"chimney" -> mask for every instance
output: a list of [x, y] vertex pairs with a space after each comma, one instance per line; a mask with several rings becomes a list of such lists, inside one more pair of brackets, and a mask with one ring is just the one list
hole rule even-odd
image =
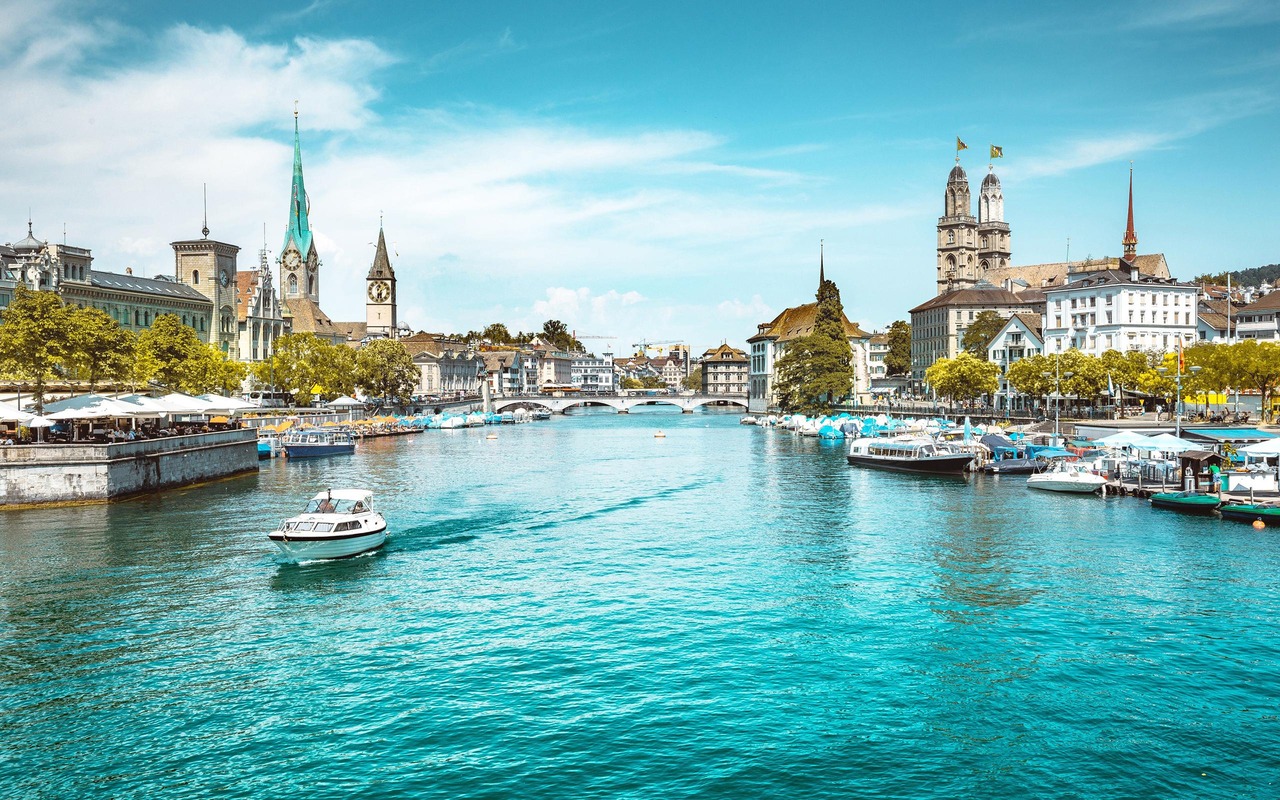
[[1138, 267], [1134, 264], [1130, 264], [1130, 277], [1133, 282], [1137, 282], [1139, 279], [1139, 272]]

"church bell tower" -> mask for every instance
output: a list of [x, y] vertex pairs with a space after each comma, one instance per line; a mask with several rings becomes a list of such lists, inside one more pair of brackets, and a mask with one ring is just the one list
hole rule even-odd
[[295, 108], [295, 135], [294, 160], [289, 219], [280, 256], [280, 289], [283, 300], [306, 299], [319, 304], [319, 270], [321, 263], [315, 248], [309, 221], [309, 199], [305, 190], [298, 127], [298, 113]]
[[385, 242], [384, 231], [380, 228], [374, 260], [366, 278], [366, 329], [368, 335], [395, 338], [397, 334], [397, 312], [396, 279], [389, 258]]

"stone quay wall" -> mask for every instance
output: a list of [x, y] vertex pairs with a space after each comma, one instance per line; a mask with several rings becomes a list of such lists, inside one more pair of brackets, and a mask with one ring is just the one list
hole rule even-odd
[[258, 470], [256, 432], [245, 429], [109, 444], [59, 444], [0, 446], [0, 506], [87, 502], [100, 502], [158, 490], [191, 484]]

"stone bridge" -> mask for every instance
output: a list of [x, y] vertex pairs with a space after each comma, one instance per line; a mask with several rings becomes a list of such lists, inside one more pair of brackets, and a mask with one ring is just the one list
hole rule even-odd
[[669, 405], [679, 407], [683, 413], [691, 413], [699, 407], [716, 404], [728, 404], [740, 406], [745, 412], [747, 405], [745, 397], [710, 395], [623, 396], [619, 395], [580, 395], [563, 397], [545, 396], [521, 396], [492, 398], [492, 408], [495, 413], [521, 406], [544, 408], [561, 415], [569, 408], [591, 406], [608, 406], [623, 414], [638, 406], [651, 405]]

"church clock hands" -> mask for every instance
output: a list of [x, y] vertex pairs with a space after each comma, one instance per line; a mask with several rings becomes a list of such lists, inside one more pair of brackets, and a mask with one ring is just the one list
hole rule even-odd
[[385, 302], [388, 298], [390, 294], [390, 286], [384, 281], [374, 281], [369, 285], [368, 292], [369, 299], [378, 303]]

